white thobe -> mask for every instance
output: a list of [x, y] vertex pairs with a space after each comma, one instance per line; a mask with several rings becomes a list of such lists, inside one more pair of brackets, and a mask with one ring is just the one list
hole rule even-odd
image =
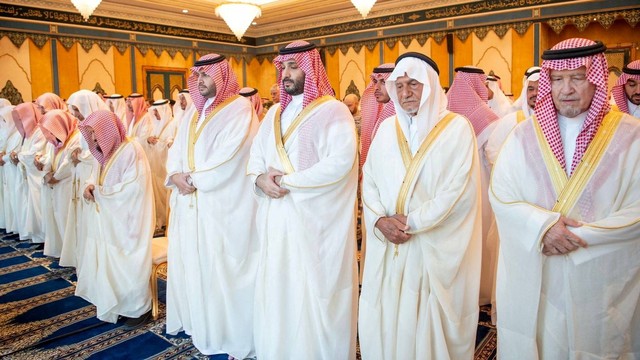
[[479, 301], [480, 305], [490, 304], [491, 302], [495, 278], [495, 262], [497, 261], [498, 243], [497, 237], [489, 235], [489, 231], [491, 227], [494, 217], [488, 197], [488, 190], [491, 173], [491, 164], [486, 156], [486, 147], [490, 136], [497, 125], [497, 121], [492, 121], [477, 137], [478, 156], [480, 169], [480, 186], [482, 205], [482, 264]]
[[89, 204], [88, 221], [91, 225], [87, 230], [87, 237], [82, 259], [82, 271], [78, 272], [78, 279], [75, 295], [81, 297], [95, 305], [98, 319], [103, 321], [115, 323], [119, 315], [132, 318], [139, 317], [151, 309], [151, 298], [149, 282], [152, 267], [151, 246], [155, 219], [150, 169], [142, 148], [134, 141], [128, 141], [121, 144], [112, 157], [111, 170], [107, 171], [102, 184], [96, 181], [94, 193], [95, 201]]
[[17, 180], [18, 168], [10, 161], [10, 155], [12, 151], [18, 151], [21, 146], [22, 137], [18, 131], [15, 131], [7, 140], [5, 150], [6, 148], [6, 153], [2, 158], [5, 163], [3, 167], [3, 186], [4, 200], [3, 204], [5, 213], [6, 231], [15, 233], [19, 233], [18, 224], [18, 218], [20, 213], [17, 209], [15, 204], [22, 190], [16, 187]]
[[558, 221], [560, 213], [552, 210], [559, 196], [548, 171], [534, 128], [534, 122], [529, 120], [516, 127], [505, 143], [494, 166], [490, 194], [496, 217], [501, 240], [497, 282], [499, 356], [504, 359], [633, 359], [640, 358], [640, 259], [640, 125], [636, 119], [625, 114], [600, 160], [590, 164], [594, 173], [586, 177], [584, 189], [576, 194], [575, 204], [565, 215], [584, 224], [577, 228], [569, 227], [570, 231], [587, 242], [589, 246], [572, 252], [565, 256], [546, 256], [541, 253], [541, 242], [548, 229]]
[[[261, 247], [259, 268], [256, 283], [255, 322], [256, 351], [258, 359], [355, 359], [355, 346], [357, 303], [357, 277], [355, 227], [355, 200], [357, 188], [357, 143], [354, 123], [347, 106], [333, 99], [318, 106], [306, 116], [283, 146], [295, 171], [282, 177], [281, 184], [291, 192], [279, 199], [267, 198], [259, 189], [257, 223]], [[267, 173], [269, 167], [285, 170], [277, 151], [274, 135], [274, 117], [280, 105], [274, 105], [265, 116], [253, 144], [247, 172], [254, 181], [258, 175]], [[300, 108], [295, 97], [282, 115], [282, 134], [286, 131]]]
[[627, 105], [629, 112], [629, 114], [637, 118], [640, 118], [640, 105], [633, 104], [632, 102], [627, 99]]
[[[203, 354], [227, 353], [239, 359], [253, 356], [253, 305], [258, 248], [255, 224], [255, 202], [252, 198], [252, 183], [245, 175], [251, 142], [259, 124], [249, 100], [238, 97], [219, 110], [206, 124], [204, 118], [195, 125], [201, 133], [193, 148], [193, 169], [189, 163], [190, 130], [193, 118], [182, 121], [175, 142], [169, 150], [167, 165], [168, 177], [166, 183], [172, 190], [170, 200], [171, 209], [168, 232], [169, 247], [168, 252], [167, 316], [167, 333], [175, 334], [183, 330], [192, 337], [194, 346]], [[196, 191], [187, 195], [181, 195], [169, 177], [177, 173], [189, 173]]]
[[[21, 151], [18, 153], [18, 157], [25, 170], [26, 178], [25, 185], [27, 189], [26, 217], [24, 221], [24, 231], [26, 236], [31, 237], [32, 243], [44, 243], [45, 237], [42, 226], [41, 195], [42, 180], [46, 172], [38, 170], [35, 166], [34, 161], [37, 156], [46, 156], [45, 149], [47, 142], [40, 128], [36, 128], [30, 137], [24, 141]], [[40, 160], [45, 162], [45, 159]]]
[[88, 145], [83, 136], [79, 136], [79, 146], [81, 150], [78, 156], [79, 163], [74, 166], [69, 152], [67, 160], [73, 167], [71, 178], [72, 186], [70, 194], [70, 203], [68, 208], [67, 221], [64, 233], [63, 247], [61, 253], [59, 263], [62, 266], [69, 266], [76, 267], [76, 272], [80, 273], [81, 261], [84, 251], [84, 245], [86, 241], [87, 228], [93, 226], [88, 215], [93, 210], [91, 205], [83, 200], [83, 192], [89, 182], [96, 178], [100, 165], [89, 150]]
[[43, 184], [41, 201], [43, 205], [43, 222], [46, 233], [46, 237], [44, 249], [44, 255], [56, 257], [60, 257], [62, 252], [68, 218], [69, 210], [73, 195], [73, 165], [70, 159], [70, 154], [75, 150], [80, 148], [80, 137], [82, 137], [79, 131], [73, 134], [67, 141], [65, 148], [60, 150], [58, 154], [51, 154], [49, 158], [49, 166], [53, 172], [53, 177], [60, 182], [53, 185]]
[[406, 172], [397, 141], [395, 117], [391, 117], [382, 123], [371, 145], [363, 171], [363, 206], [366, 222], [368, 245], [360, 303], [359, 324], [360, 347], [363, 359], [469, 359], [473, 357], [478, 315], [478, 293], [480, 277], [481, 237], [480, 177], [473, 128], [463, 116], [457, 116], [434, 141], [420, 168], [409, 193], [407, 219], [412, 237], [405, 243], [397, 247], [398, 255], [394, 256], [396, 247], [374, 226], [380, 217], [396, 215], [396, 203]]
[[160, 228], [166, 225], [169, 195], [169, 191], [165, 185], [165, 181], [167, 174], [166, 166], [169, 144], [173, 143], [176, 131], [176, 122], [172, 119], [164, 123], [150, 117], [150, 131], [148, 135], [158, 137], [157, 144], [149, 144], [146, 140], [141, 144], [149, 161], [152, 172], [152, 179], [156, 216], [156, 228]]

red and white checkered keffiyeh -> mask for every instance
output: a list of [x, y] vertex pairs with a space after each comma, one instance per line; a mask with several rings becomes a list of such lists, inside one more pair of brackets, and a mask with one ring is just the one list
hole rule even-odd
[[128, 98], [132, 106], [133, 112], [127, 106], [126, 117], [127, 117], [126, 122], [128, 124], [137, 123], [146, 115], [148, 107], [146, 101], [142, 95], [137, 93], [132, 93]]
[[[378, 103], [374, 95], [375, 89], [375, 83], [378, 81], [386, 81], [392, 72], [387, 72], [377, 73], [375, 72], [370, 75], [371, 80], [364, 91], [361, 100], [361, 143], [360, 166], [362, 167], [366, 159], [369, 148], [378, 128], [383, 120], [395, 114], [395, 107], [391, 100], [386, 103]], [[392, 63], [385, 63], [376, 68], [393, 69], [396, 65]]]
[[14, 108], [12, 112], [15, 126], [22, 136], [24, 138], [30, 138], [37, 126], [39, 122], [42, 117], [42, 114], [38, 108], [35, 103], [23, 103], [18, 105]]
[[[310, 50], [292, 54], [278, 55], [273, 61], [278, 71], [278, 84], [282, 84], [283, 62], [293, 58], [305, 74], [303, 104], [303, 108], [316, 99], [326, 95], [334, 96], [334, 92], [331, 86], [320, 56], [318, 50], [314, 48]], [[293, 97], [286, 92], [284, 86], [280, 86], [280, 102], [281, 110], [283, 113]], [[284, 47], [287, 49], [310, 45], [305, 41], [295, 41]]]
[[[226, 100], [231, 97], [238, 94], [239, 86], [236, 76], [227, 60], [223, 60], [213, 64], [200, 66], [195, 66], [191, 67], [191, 74], [188, 80], [188, 87], [191, 98], [199, 114], [205, 111], [205, 116], [209, 114], [213, 109]], [[215, 100], [207, 109], [203, 109], [207, 99], [200, 94], [198, 87], [198, 73], [202, 71], [210, 76], [214, 81], [216, 88]], [[217, 54], [208, 54], [201, 57], [198, 61], [213, 59], [222, 56]]]
[[[624, 86], [629, 79], [633, 79], [640, 83], [640, 75], [630, 74], [623, 72], [616, 82], [611, 91], [612, 96], [614, 99], [616, 104], [621, 112], [629, 113], [627, 98], [625, 91]], [[636, 60], [625, 66], [630, 69], [640, 70], [640, 60]]]
[[243, 87], [239, 92], [240, 95], [249, 99], [251, 102], [255, 112], [260, 119], [263, 113], [263, 109], [262, 100], [256, 88], [248, 87]]
[[59, 144], [52, 142], [48, 139], [51, 144], [54, 145], [56, 154], [61, 150], [69, 137], [77, 128], [77, 119], [68, 112], [56, 109], [47, 112], [42, 118], [39, 124], [38, 124], [43, 131], [47, 131], [54, 135], [60, 142]]
[[46, 112], [51, 110], [58, 109], [65, 111], [67, 111], [67, 106], [65, 102], [57, 95], [53, 93], [45, 93], [36, 98], [36, 103], [44, 108]]
[[[610, 105], [608, 101], [608, 66], [604, 53], [594, 55], [558, 60], [544, 60], [541, 66], [538, 94], [535, 109], [535, 115], [549, 145], [562, 168], [566, 168], [566, 161], [564, 157], [564, 150], [558, 122], [558, 114], [553, 102], [551, 91], [550, 70], [572, 70], [586, 66], [587, 81], [597, 86], [585, 121], [576, 141], [576, 149], [572, 160], [570, 174], [572, 174], [595, 135], [604, 117], [610, 111]], [[581, 38], [572, 38], [556, 44], [551, 50], [578, 48], [596, 44], [594, 41]]]
[[486, 78], [486, 74], [473, 73], [458, 71], [455, 76], [454, 80], [447, 94], [448, 104], [448, 110], [462, 115], [468, 118], [474, 128], [475, 134], [478, 135], [490, 124], [499, 118], [491, 109], [488, 105], [488, 90], [485, 84]]
[[[79, 125], [79, 129], [86, 141], [90, 151], [101, 165], [105, 165], [124, 140], [126, 136], [126, 132], [122, 123], [115, 114], [108, 110], [99, 110], [89, 115], [82, 124]], [[90, 133], [93, 129], [97, 143], [92, 141]], [[101, 150], [98, 150], [98, 145]]]

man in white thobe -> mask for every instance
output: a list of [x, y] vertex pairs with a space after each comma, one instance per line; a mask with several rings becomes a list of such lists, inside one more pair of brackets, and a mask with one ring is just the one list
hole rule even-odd
[[188, 80], [189, 90], [197, 111], [190, 119], [182, 119], [176, 140], [169, 151], [166, 184], [172, 191], [170, 202], [171, 209], [168, 233], [168, 270], [167, 301], [167, 333], [174, 334], [183, 331], [192, 336], [194, 346], [202, 353], [208, 355], [225, 353], [234, 358], [242, 359], [254, 356], [253, 333], [253, 304], [256, 272], [258, 263], [258, 246], [255, 222], [256, 205], [251, 195], [253, 185], [250, 179], [244, 176], [252, 139], [257, 130], [258, 120], [249, 101], [238, 95], [239, 85], [229, 63], [223, 55], [209, 54], [200, 58], [191, 69], [192, 73]]
[[151, 318], [151, 297], [149, 281], [152, 267], [151, 246], [155, 219], [150, 169], [144, 152], [139, 144], [126, 138], [124, 127], [115, 114], [107, 110], [98, 110], [90, 115], [80, 124], [79, 129], [88, 144], [90, 151], [100, 165], [97, 175], [83, 191], [83, 200], [89, 202], [92, 209], [85, 220], [91, 224], [87, 230], [87, 237], [82, 256], [75, 294], [95, 305], [98, 319], [115, 324], [119, 316], [127, 317], [124, 328], [133, 329], [143, 325]]
[[148, 111], [148, 105], [142, 94], [137, 93], [133, 93], [127, 97], [126, 102], [127, 109], [126, 118], [123, 122], [123, 124], [127, 130], [127, 135], [141, 144], [145, 143], [148, 137], [150, 121]]
[[493, 215], [487, 194], [491, 170], [490, 164], [485, 154], [485, 150], [488, 140], [496, 125], [498, 117], [488, 105], [489, 90], [486, 85], [486, 76], [483, 70], [475, 67], [466, 66], [455, 69], [456, 74], [450, 89], [447, 94], [449, 110], [467, 117], [473, 126], [477, 140], [478, 154], [481, 178], [482, 216], [482, 232], [483, 236], [482, 255], [482, 264], [479, 305], [491, 304], [495, 278], [495, 263], [497, 259], [498, 244], [497, 237], [488, 236], [493, 219]]
[[503, 359], [633, 359], [640, 357], [640, 212], [640, 125], [637, 119], [610, 109], [607, 91], [608, 68], [602, 43], [573, 37], [544, 52], [534, 117], [520, 124], [507, 139], [494, 166], [490, 194], [501, 239], [497, 281], [498, 329], [498, 355]]
[[[100, 165], [91, 153], [84, 137], [80, 135], [79, 140], [80, 148], [69, 154], [69, 160], [72, 165], [72, 178], [71, 203], [69, 207], [64, 234], [63, 246], [59, 262], [60, 266], [71, 266], [76, 267], [76, 271], [80, 272], [81, 261], [80, 257], [83, 252], [83, 247], [85, 243], [87, 227], [92, 225], [86, 221], [88, 213], [91, 210], [88, 203], [82, 201], [82, 193], [89, 180], [95, 177]], [[99, 110], [110, 110], [99, 95], [92, 91], [84, 89], [71, 94], [67, 101], [68, 109], [81, 123], [92, 113]]]
[[410, 52], [399, 57], [394, 70], [386, 82], [387, 90], [396, 108], [396, 115], [386, 119], [380, 126], [369, 150], [369, 155], [363, 169], [363, 199], [368, 240], [359, 316], [360, 346], [363, 359], [473, 359], [477, 323], [481, 237], [480, 178], [473, 126], [462, 116], [448, 111], [439, 81], [437, 64], [425, 55]]
[[314, 45], [303, 41], [296, 41], [281, 49], [274, 61], [281, 82], [280, 103], [270, 108], [253, 143], [247, 173], [255, 183], [258, 202], [257, 222], [261, 248], [255, 300], [255, 339], [257, 359], [355, 359], [357, 299], [357, 280], [355, 228], [355, 201], [357, 186], [357, 143], [354, 122], [347, 107], [335, 98], [319, 54]]
[[501, 88], [499, 84], [499, 80], [496, 76], [492, 75], [488, 75], [486, 79], [486, 85], [488, 89], [488, 105], [497, 116], [501, 118], [501, 117], [505, 116], [511, 112], [512, 104], [511, 100], [505, 95]]
[[173, 117], [171, 107], [168, 99], [162, 99], [154, 102], [148, 110], [149, 131], [148, 136], [145, 142], [141, 144], [148, 159], [153, 174], [152, 179], [156, 216], [156, 231], [165, 227], [167, 218], [169, 191], [165, 185], [165, 181], [167, 173], [166, 166], [168, 149], [173, 142], [176, 132], [176, 124]]
[[[109, 110], [113, 112], [122, 121], [126, 121], [126, 117], [127, 107], [125, 99], [123, 95], [119, 94], [111, 94], [113, 95], [106, 96], [103, 101], [105, 102], [106, 106], [108, 106]], [[126, 129], [129, 124], [124, 124]]]
[[611, 95], [614, 100], [616, 105], [620, 111], [631, 115], [637, 118], [640, 118], [640, 59], [623, 66], [622, 73], [611, 90]]
[[45, 235], [44, 255], [59, 258], [62, 252], [68, 214], [72, 199], [73, 185], [73, 165], [70, 154], [80, 148], [80, 134], [77, 130], [77, 119], [67, 111], [59, 110], [51, 110], [46, 113], [39, 124], [40, 129], [48, 143], [48, 161], [44, 166], [47, 174], [43, 177], [41, 202]]
[[9, 161], [8, 154], [15, 149], [15, 141], [17, 130], [13, 121], [11, 113], [14, 107], [8, 100], [0, 98], [0, 200], [2, 203], [0, 206], [0, 228], [5, 230], [6, 233], [11, 233], [13, 226], [13, 210], [11, 206], [11, 195], [9, 190], [6, 186], [8, 177], [13, 177], [13, 169], [7, 170], [10, 166], [6, 165], [11, 162]]

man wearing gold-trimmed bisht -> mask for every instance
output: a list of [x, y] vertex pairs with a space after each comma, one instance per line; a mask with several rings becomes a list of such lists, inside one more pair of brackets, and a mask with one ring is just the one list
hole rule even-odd
[[89, 115], [78, 127], [86, 141], [90, 151], [100, 165], [95, 178], [89, 179], [83, 193], [83, 199], [89, 203], [87, 214], [83, 219], [89, 224], [78, 273], [78, 279], [75, 294], [95, 305], [98, 319], [114, 323], [122, 316], [126, 317], [125, 328], [131, 329], [144, 325], [151, 317], [151, 296], [149, 282], [151, 271], [151, 240], [153, 233], [155, 217], [149, 165], [141, 147], [137, 142], [127, 139], [124, 127], [115, 114], [107, 110], [98, 110]]
[[478, 299], [480, 275], [481, 239], [480, 177], [473, 127], [466, 118], [446, 109], [446, 98], [439, 84], [438, 67], [429, 57], [418, 53], [406, 53], [398, 58], [395, 68], [385, 83], [397, 114], [384, 120], [372, 142], [363, 170], [363, 198], [367, 236], [367, 257], [360, 301], [359, 328], [362, 359], [469, 359], [473, 357], [478, 315]]
[[182, 121], [167, 159], [167, 179], [165, 184], [171, 189], [168, 242], [167, 332], [174, 335], [181, 330], [192, 336], [194, 346], [205, 355], [224, 353], [239, 359], [253, 356], [253, 304], [258, 248], [255, 224], [255, 202], [252, 197], [253, 183], [245, 174], [251, 143], [258, 126], [258, 119], [249, 100], [238, 95], [239, 88], [236, 77], [224, 55], [209, 54], [200, 58], [191, 69], [192, 73], [188, 80], [190, 95], [197, 110], [192, 117]]
[[518, 125], [506, 141], [494, 166], [490, 194], [501, 240], [496, 292], [498, 311], [498, 355], [504, 359], [631, 359], [640, 356], [640, 192], [640, 126], [635, 118], [610, 109], [607, 91], [608, 68], [602, 43], [573, 37], [544, 52], [534, 117]]
[[281, 80], [280, 103], [269, 109], [254, 140], [247, 172], [255, 182], [258, 201], [257, 223], [261, 247], [259, 268], [256, 283], [255, 322], [256, 350], [258, 359], [355, 359], [357, 287], [355, 248], [355, 206], [357, 183], [357, 144], [354, 121], [347, 107], [335, 98], [319, 54], [314, 45], [303, 41], [296, 41], [281, 49], [279, 56], [273, 59]]

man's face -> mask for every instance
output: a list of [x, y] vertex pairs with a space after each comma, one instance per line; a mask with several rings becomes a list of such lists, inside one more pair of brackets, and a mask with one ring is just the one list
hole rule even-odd
[[54, 136], [50, 131], [46, 129], [41, 127], [41, 131], [46, 140], [50, 143], [56, 145], [54, 146], [59, 146], [61, 142], [61, 141]]
[[187, 105], [187, 101], [185, 96], [183, 95], [179, 95], [180, 106], [183, 111], [186, 110]]
[[153, 114], [156, 119], [157, 120], [161, 120], [161, 119], [160, 115], [157, 109], [155, 108], [153, 108]]
[[566, 117], [572, 118], [588, 110], [596, 90], [596, 86], [588, 81], [586, 75], [586, 68], [584, 66], [574, 70], [551, 70], [550, 73], [552, 99], [559, 114]]
[[407, 76], [401, 76], [395, 81], [397, 96], [403, 110], [408, 114], [412, 116], [417, 114], [420, 106], [420, 100], [422, 95], [424, 84]]
[[385, 80], [383, 79], [375, 79], [373, 80], [374, 84], [374, 95], [378, 103], [386, 103], [390, 101], [390, 98], [388, 94], [387, 90], [385, 86]]
[[217, 91], [216, 86], [214, 80], [207, 74], [203, 71], [198, 72], [198, 89], [201, 95], [205, 98], [212, 98], [217, 95]]
[[84, 116], [80, 113], [79, 109], [74, 105], [70, 105], [68, 106], [71, 111], [72, 115], [78, 119], [79, 121], [83, 121], [84, 120]]
[[282, 79], [282, 86], [284, 86], [285, 91], [290, 95], [301, 95], [304, 91], [305, 74], [302, 69], [299, 68], [297, 62], [292, 59], [283, 62]]
[[277, 86], [273, 86], [270, 90], [270, 93], [273, 103], [277, 103], [280, 102], [280, 96], [279, 89]]
[[535, 106], [535, 104], [538, 92], [538, 81], [529, 81], [528, 83], [526, 96], [528, 105], [532, 110]]
[[638, 81], [634, 79], [628, 79], [624, 86], [624, 88], [627, 98], [632, 104], [636, 105], [640, 105], [640, 81]]
[[488, 92], [488, 100], [492, 100], [494, 96], [494, 92], [491, 89], [488, 84], [488, 82], [484, 84], [486, 85]]
[[132, 100], [128, 98], [127, 100], [126, 98], [126, 103], [127, 109], [131, 112], [135, 111], [133, 109]]
[[114, 112], [114, 102], [112, 101], [108, 101], [107, 103], [111, 112]]
[[359, 103], [357, 97], [350, 96], [346, 96], [343, 102], [349, 109], [349, 110], [353, 116], [357, 113]]
[[90, 142], [95, 143], [96, 149], [100, 152], [102, 153], [102, 150], [99, 145], [98, 140], [93, 129], [94, 128], [88, 127], [89, 139]]
[[40, 111], [43, 116], [46, 112], [45, 108], [41, 105], [37, 103], [35, 103], [37, 107]]

